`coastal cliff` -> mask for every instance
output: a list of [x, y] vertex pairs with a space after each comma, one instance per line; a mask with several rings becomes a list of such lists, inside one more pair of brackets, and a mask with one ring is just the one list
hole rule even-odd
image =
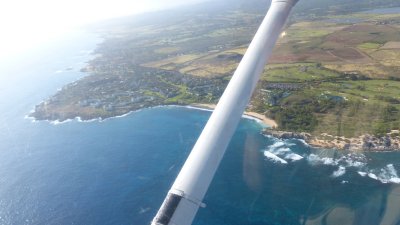
[[310, 146], [318, 148], [335, 148], [340, 150], [357, 151], [396, 151], [400, 150], [400, 139], [399, 130], [393, 130], [389, 133], [384, 136], [380, 137], [373, 135], [366, 134], [358, 137], [348, 138], [341, 136], [335, 136], [324, 133], [320, 134], [319, 136], [315, 136], [305, 132], [298, 132], [282, 131], [271, 129], [265, 129], [263, 132], [264, 135], [269, 135], [277, 138], [284, 139], [301, 139], [307, 142]]

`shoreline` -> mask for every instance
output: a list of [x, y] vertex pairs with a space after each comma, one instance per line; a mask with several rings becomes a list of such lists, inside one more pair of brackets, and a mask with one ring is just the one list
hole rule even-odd
[[[124, 114], [105, 118], [99, 117], [92, 118], [87, 120], [83, 119], [79, 116], [73, 118], [69, 118], [61, 121], [57, 119], [58, 120], [39, 120], [30, 115], [32, 111], [25, 116], [25, 119], [29, 119], [33, 122], [44, 121], [48, 122], [54, 125], [58, 125], [74, 121], [79, 122], [94, 122], [96, 121], [103, 122], [110, 119], [119, 118], [125, 117], [133, 113], [140, 111], [144, 109], [148, 109], [162, 107], [175, 107], [190, 108], [200, 110], [213, 111], [217, 105], [211, 104], [195, 103], [197, 104], [181, 105], [164, 105], [149, 107], [128, 112]], [[252, 119], [257, 121], [268, 127], [272, 128], [277, 127], [277, 123], [273, 120], [261, 114], [254, 112], [248, 112], [246, 111], [243, 115], [244, 117], [248, 117], [248, 119]]]
[[394, 130], [389, 133], [385, 136], [381, 137], [377, 137], [373, 135], [368, 134], [362, 135], [358, 137], [347, 138], [343, 136], [334, 136], [324, 133], [320, 134], [320, 136], [315, 136], [305, 132], [298, 132], [282, 131], [267, 129], [263, 130], [264, 135], [270, 135], [276, 138], [285, 139], [298, 139], [303, 140], [309, 145], [314, 148], [325, 149], [336, 149], [345, 151], [356, 152], [391, 152], [400, 150], [400, 136], [391, 136], [392, 133], [399, 133], [399, 130]]
[[[278, 127], [277, 123], [272, 119], [265, 116], [259, 113], [249, 111], [245, 111], [243, 115], [251, 118], [261, 122], [268, 127], [273, 128], [274, 128]], [[211, 104], [195, 103], [197, 104], [193, 104], [187, 105], [194, 108], [204, 109], [212, 111], [215, 109], [216, 105], [217, 104]]]
[[[308, 133], [302, 132], [301, 133], [295, 132], [274, 130], [273, 128], [278, 127], [275, 121], [259, 113], [246, 111], [242, 117], [254, 120], [262, 125], [264, 128], [262, 133], [265, 135], [270, 135], [277, 138], [284, 139], [293, 139], [291, 138], [302, 140], [308, 145], [314, 148], [323, 149], [335, 149], [347, 151], [360, 152], [370, 151], [371, 152], [387, 152], [400, 151], [400, 137], [388, 137], [388, 136], [379, 138], [368, 134], [358, 137], [348, 138], [341, 136], [334, 136], [323, 133], [319, 136], [315, 136]], [[70, 118], [62, 121], [56, 120], [37, 120], [34, 116], [26, 115], [24, 119], [28, 119], [34, 122], [44, 121], [54, 125], [59, 125], [71, 122], [81, 122], [85, 123], [96, 122], [104, 122], [111, 119], [115, 119], [125, 117], [133, 113], [146, 109], [165, 107], [179, 107], [200, 110], [213, 111], [217, 105], [213, 104], [195, 103], [197, 104], [181, 105], [162, 105], [144, 108], [128, 112], [124, 114], [105, 118], [98, 117], [85, 120], [78, 116], [74, 118]], [[394, 129], [393, 133], [399, 133], [400, 131]], [[388, 147], [388, 139], [390, 144]]]

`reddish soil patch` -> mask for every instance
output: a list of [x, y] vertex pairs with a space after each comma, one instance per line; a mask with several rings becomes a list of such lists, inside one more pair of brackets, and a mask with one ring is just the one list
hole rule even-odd
[[347, 27], [343, 29], [343, 31], [350, 32], [370, 32], [371, 30], [375, 30], [376, 28], [376, 26], [374, 26], [367, 24], [355, 24], [357, 25], [352, 25]]
[[273, 54], [268, 62], [273, 63], [285, 63], [306, 62], [336, 62], [339, 60], [338, 59], [327, 52], [318, 50], [315, 51], [309, 51], [305, 53], [300, 53], [296, 54], [292, 53], [286, 54]]
[[327, 36], [325, 40], [326, 42], [330, 42], [337, 43], [343, 45], [350, 45], [354, 46], [370, 40], [374, 38], [368, 34], [364, 34], [360, 32], [358, 33], [353, 33], [345, 31], [339, 31]]
[[349, 45], [353, 46], [367, 42], [371, 41], [375, 42], [379, 40], [393, 39], [393, 37], [398, 37], [398, 31], [392, 27], [385, 25], [357, 24], [359, 25], [355, 25], [349, 26], [339, 31], [329, 35], [325, 39], [326, 42], [333, 42], [340, 43], [344, 45]]
[[304, 61], [306, 60], [306, 56], [298, 54], [287, 54], [283, 55], [272, 55], [270, 59], [269, 58], [269, 63], [291, 63]]

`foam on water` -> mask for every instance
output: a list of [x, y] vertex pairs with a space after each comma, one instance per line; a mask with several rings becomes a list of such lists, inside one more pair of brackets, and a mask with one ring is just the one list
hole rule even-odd
[[176, 107], [183, 107], [189, 109], [193, 109], [203, 111], [213, 112], [215, 110], [211, 109], [204, 108], [192, 106], [173, 106]]
[[341, 176], [345, 174], [346, 172], [346, 168], [343, 166], [339, 166], [339, 168], [335, 171], [333, 172], [332, 177], [336, 178]]
[[283, 147], [282, 148], [272, 149], [269, 151], [272, 152], [275, 154], [282, 155], [290, 154], [291, 152], [291, 150], [289, 148]]
[[241, 117], [247, 119], [252, 120], [258, 123], [258, 124], [265, 125], [263, 121], [255, 117], [247, 115], [244, 115]]
[[365, 154], [359, 153], [333, 152], [333, 150], [322, 151], [318, 150], [312, 151], [312, 153], [304, 154], [293, 152], [292, 147], [298, 145], [288, 141], [284, 141], [279, 139], [275, 139], [275, 142], [264, 150], [264, 156], [276, 163], [281, 163], [288, 164], [305, 159], [310, 166], [331, 166], [336, 167], [334, 172], [332, 173], [331, 177], [335, 178], [340, 177], [346, 174], [348, 168], [352, 168], [351, 172], [355, 170], [358, 175], [379, 181], [383, 183], [400, 183], [400, 179], [396, 170], [393, 164], [389, 164], [384, 167], [374, 168], [369, 168], [372, 166], [368, 164], [368, 159]]
[[346, 165], [346, 167], [350, 167], [361, 168], [365, 167], [367, 164], [367, 160], [364, 154], [346, 154], [340, 158], [338, 162], [342, 164]]
[[285, 146], [285, 142], [281, 141], [278, 141], [276, 142], [270, 146], [269, 145], [269, 149], [274, 150], [280, 147]]
[[[304, 157], [300, 155], [293, 152], [290, 148], [291, 146], [295, 146], [296, 144], [288, 142], [283, 141], [278, 139], [277, 138], [275, 143], [267, 147], [268, 148], [264, 151], [264, 155], [267, 157], [274, 157], [271, 155], [278, 157], [283, 160], [287, 163], [286, 159], [292, 162], [300, 160], [304, 158]], [[280, 163], [282, 161], [280, 160], [279, 160]], [[277, 162], [279, 162], [278, 161], [274, 160]]]
[[358, 171], [357, 173], [361, 176], [363, 177], [367, 176], [367, 173], [365, 172]]
[[268, 151], [264, 151], [264, 156], [268, 157], [266, 158], [268, 159], [275, 162], [283, 164], [287, 164], [289, 163], [285, 160], [272, 153]]
[[314, 166], [317, 165], [336, 165], [338, 164], [337, 160], [335, 160], [332, 158], [326, 157], [322, 157], [322, 158], [315, 154], [310, 154], [307, 158], [307, 160], [310, 164]]
[[289, 154], [285, 156], [285, 160], [286, 159], [293, 161], [297, 161], [302, 159], [305, 158], [295, 153], [289, 153]]
[[71, 122], [74, 120], [71, 119], [66, 119], [68, 120], [61, 121], [57, 120], [53, 121], [48, 121], [53, 125], [59, 125]]
[[396, 170], [393, 165], [394, 164], [388, 164], [388, 165], [380, 170], [380, 172], [377, 176], [376, 174], [377, 179], [383, 183], [400, 183], [400, 178], [399, 178]]
[[368, 177], [369, 177], [375, 180], [378, 180], [378, 178], [375, 174], [371, 173], [368, 173]]

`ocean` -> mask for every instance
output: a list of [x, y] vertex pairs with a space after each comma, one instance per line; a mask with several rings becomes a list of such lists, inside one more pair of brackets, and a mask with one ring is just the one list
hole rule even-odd
[[[40, 48], [23, 58], [11, 60], [0, 67], [0, 225], [28, 224], [131, 225], [149, 224], [159, 207], [210, 115], [208, 111], [173, 106], [144, 109], [121, 117], [85, 122], [74, 120], [63, 123], [53, 123], [46, 121], [35, 121], [26, 117], [35, 105], [49, 97], [64, 85], [85, 75], [79, 71], [92, 56], [91, 52], [101, 40], [94, 35], [83, 32], [77, 32]], [[347, 224], [400, 224], [400, 179], [398, 175], [400, 168], [400, 152], [368, 153], [351, 153], [326, 149], [313, 149], [301, 140], [282, 140], [262, 135], [263, 125], [252, 119], [243, 119], [236, 132], [204, 200], [208, 207], [200, 209], [193, 225], [209, 225], [230, 224], [234, 225]]]

